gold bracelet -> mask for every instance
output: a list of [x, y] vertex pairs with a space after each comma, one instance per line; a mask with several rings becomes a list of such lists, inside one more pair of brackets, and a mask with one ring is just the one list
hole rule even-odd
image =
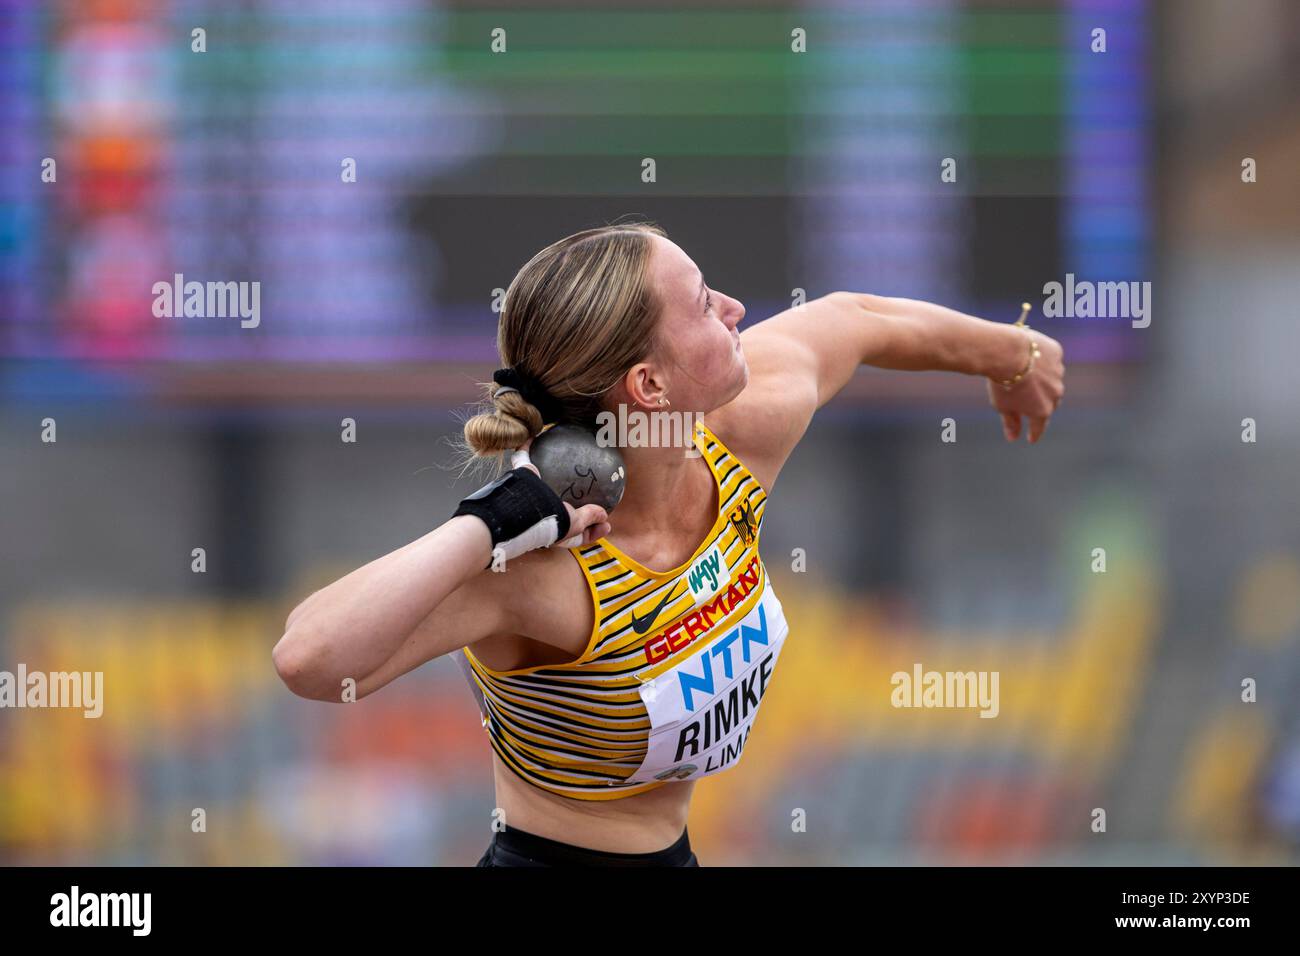
[[[1036, 360], [1041, 355], [1038, 344], [1029, 336], [1030, 354], [1025, 367], [1011, 379], [997, 383], [1005, 390], [1009, 390], [1022, 381], [1032, 370]], [[1031, 307], [1029, 303], [1022, 303], [1022, 313], [1013, 325], [1025, 330], [1028, 336], [1031, 328], [1024, 322]]]

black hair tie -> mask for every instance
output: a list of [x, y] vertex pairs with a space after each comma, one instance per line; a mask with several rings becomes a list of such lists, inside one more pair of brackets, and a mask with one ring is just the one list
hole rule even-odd
[[[542, 417], [543, 425], [559, 421], [563, 416], [563, 404], [548, 392], [538, 380], [514, 367], [504, 367], [493, 372], [493, 381], [500, 386], [517, 391], [525, 401], [537, 408]], [[496, 394], [500, 394], [500, 388]]]

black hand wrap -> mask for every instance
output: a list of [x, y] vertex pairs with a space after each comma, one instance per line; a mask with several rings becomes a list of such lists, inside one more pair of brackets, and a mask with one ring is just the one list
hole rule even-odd
[[519, 466], [481, 488], [461, 501], [453, 516], [472, 515], [484, 521], [490, 531], [493, 548], [493, 559], [487, 567], [566, 538], [570, 524], [568, 512], [561, 498], [530, 468]]

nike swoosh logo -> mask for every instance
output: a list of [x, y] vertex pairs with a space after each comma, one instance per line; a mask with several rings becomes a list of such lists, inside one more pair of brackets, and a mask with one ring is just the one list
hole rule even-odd
[[648, 615], [638, 616], [634, 610], [632, 614], [632, 625], [635, 632], [639, 634], [643, 634], [650, 630], [665, 606], [674, 599], [673, 588], [656, 606]]

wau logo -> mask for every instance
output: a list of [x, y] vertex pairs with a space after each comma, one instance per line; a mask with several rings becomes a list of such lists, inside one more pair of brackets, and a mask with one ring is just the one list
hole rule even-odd
[[760, 602], [758, 609], [759, 627], [752, 627], [742, 623], [712, 644], [709, 648], [695, 657], [692, 661], [700, 663], [702, 674], [687, 673], [685, 664], [678, 672], [679, 681], [683, 702], [687, 712], [694, 712], [692, 691], [700, 690], [711, 696], [716, 693], [716, 689], [712, 658], [722, 657], [725, 676], [729, 681], [735, 677], [731, 651], [732, 646], [738, 638], [741, 643], [741, 654], [744, 664], [748, 665], [754, 657], [751, 653], [751, 646], [755, 644], [768, 645], [769, 641], [765, 610]]
[[722, 555], [716, 544], [692, 566], [688, 574], [688, 583], [697, 600], [714, 594], [718, 589], [723, 567]]

